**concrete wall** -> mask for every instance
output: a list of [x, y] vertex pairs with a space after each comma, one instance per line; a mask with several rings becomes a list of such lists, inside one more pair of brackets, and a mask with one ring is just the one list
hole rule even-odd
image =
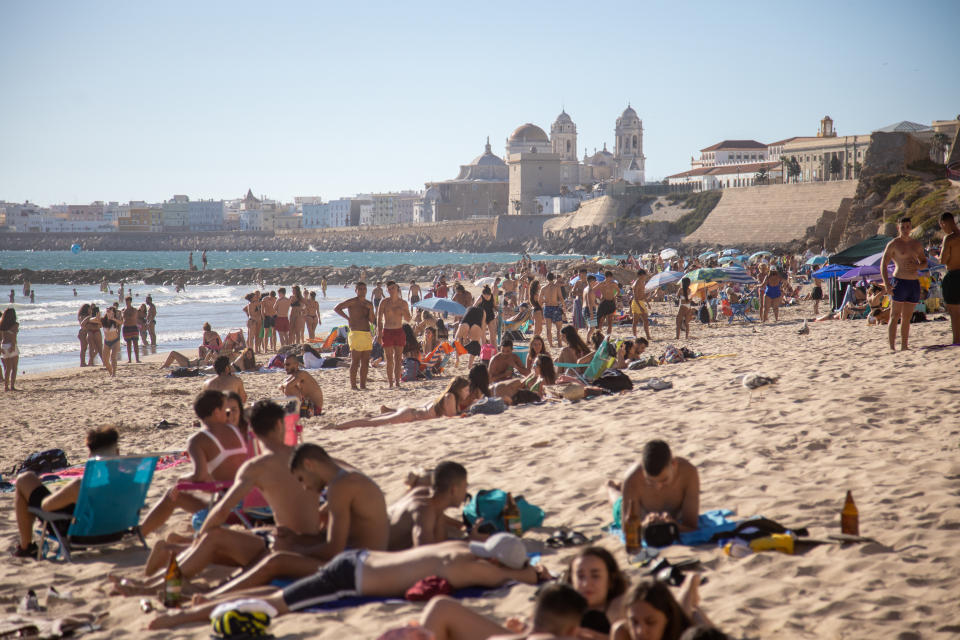
[[545, 222], [553, 218], [555, 216], [546, 216], [540, 215], [532, 216], [508, 216], [496, 217], [495, 234], [495, 239], [502, 241], [508, 240], [511, 238], [528, 239], [541, 237]]

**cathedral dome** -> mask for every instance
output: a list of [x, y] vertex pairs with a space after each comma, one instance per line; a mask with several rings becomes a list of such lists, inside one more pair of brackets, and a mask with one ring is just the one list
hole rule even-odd
[[549, 139], [546, 133], [539, 127], [531, 123], [527, 123], [518, 127], [511, 135], [508, 141], [511, 145], [522, 143], [548, 143]]
[[491, 146], [488, 137], [484, 153], [474, 159], [470, 164], [473, 166], [505, 166], [505, 162], [499, 157], [492, 153]]
[[555, 125], [568, 124], [572, 124], [573, 122], [570, 116], [564, 111], [559, 114], [554, 123]]
[[627, 105], [629, 106], [622, 112], [621, 119], [630, 119], [628, 118], [638, 119], [638, 116], [635, 110], [633, 110], [631, 106]]

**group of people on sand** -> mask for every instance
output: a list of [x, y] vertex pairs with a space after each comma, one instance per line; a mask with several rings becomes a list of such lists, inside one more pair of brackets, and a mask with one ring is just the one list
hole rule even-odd
[[246, 341], [253, 349], [255, 353], [266, 353], [287, 345], [303, 343], [307, 339], [314, 339], [320, 322], [319, 304], [316, 292], [303, 289], [298, 285], [293, 285], [289, 297], [285, 286], [262, 293], [257, 289], [244, 297], [247, 303], [243, 308], [247, 321], [247, 336]]
[[78, 337], [81, 348], [80, 353], [81, 367], [94, 366], [96, 358], [100, 358], [102, 364], [111, 376], [115, 376], [122, 349], [121, 340], [126, 344], [128, 364], [134, 361], [140, 364], [140, 343], [156, 349], [156, 322], [157, 310], [152, 298], [149, 294], [138, 308], [133, 306], [133, 299], [130, 295], [124, 298], [125, 306], [121, 308], [118, 302], [102, 311], [97, 304], [84, 303], [76, 313], [79, 326]]
[[[509, 533], [486, 534], [465, 525], [458, 512], [469, 498], [467, 468], [452, 460], [440, 461], [430, 472], [417, 472], [407, 478], [408, 489], [391, 504], [375, 481], [360, 468], [309, 442], [290, 447], [286, 442], [285, 408], [264, 399], [245, 412], [243, 388], [223, 392], [208, 381], [192, 405], [201, 426], [185, 443], [194, 468], [150, 507], [139, 528], [145, 536], [154, 537], [163, 525], [170, 523], [163, 538], [154, 540], [140, 579], [110, 575], [112, 593], [129, 596], [157, 594], [171, 559], [176, 555], [187, 594], [193, 594], [194, 606], [155, 617], [149, 624], [154, 629], [205, 621], [216, 606], [242, 598], [259, 600], [281, 615], [353, 595], [399, 597], [412, 587], [443, 578], [454, 590], [467, 587], [495, 587], [514, 581], [530, 584], [551, 583], [540, 590], [529, 623], [491, 620], [448, 598], [434, 598], [422, 613], [418, 630], [440, 638], [561, 637], [633, 639], [644, 638], [680, 638], [682, 633], [710, 625], [698, 605], [697, 576], [689, 576], [677, 598], [665, 584], [643, 580], [629, 589], [630, 580], [607, 548], [587, 545], [568, 561], [559, 579], [542, 563], [531, 567], [524, 542]], [[606, 485], [616, 519], [639, 515], [645, 525], [675, 521], [683, 532], [696, 529], [699, 506], [699, 477], [689, 461], [674, 456], [665, 441], [653, 440], [644, 447], [640, 460], [628, 469], [621, 482]], [[34, 520], [29, 507], [72, 514], [81, 480], [76, 478], [52, 493], [33, 472], [24, 472], [15, 481], [18, 540], [12, 555], [32, 558], [38, 551], [32, 536]], [[91, 457], [120, 454], [118, 431], [104, 426], [86, 434]], [[272, 525], [251, 529], [234, 524], [237, 505], [265, 505], [271, 510]], [[236, 573], [206, 592], [195, 578], [213, 564], [237, 567]], [[192, 488], [203, 482], [230, 483], [211, 508], [208, 495]], [[169, 519], [178, 513], [188, 514], [197, 532], [178, 530]], [[275, 579], [293, 580], [285, 589], [268, 586]]]

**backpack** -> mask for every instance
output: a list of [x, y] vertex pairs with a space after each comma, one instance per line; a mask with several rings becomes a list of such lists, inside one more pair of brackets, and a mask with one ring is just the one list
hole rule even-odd
[[62, 449], [50, 449], [29, 455], [11, 475], [15, 475], [27, 471], [31, 471], [39, 475], [66, 468], [69, 466], [65, 453]]
[[709, 324], [710, 320], [710, 314], [709, 309], [706, 304], [701, 305], [698, 311], [698, 318], [701, 323], [705, 324]]
[[[507, 492], [497, 489], [492, 490], [481, 490], [477, 492], [463, 509], [463, 518], [471, 528], [478, 518], [482, 518], [484, 522], [491, 524], [499, 531], [506, 531], [501, 515], [506, 503]], [[521, 516], [521, 526], [524, 531], [540, 526], [544, 520], [545, 514], [543, 510], [529, 503], [521, 496], [516, 496], [515, 500]]]
[[404, 382], [411, 382], [417, 380], [419, 371], [419, 362], [414, 358], [404, 358], [402, 365], [402, 373], [401, 380]]
[[334, 351], [335, 357], [342, 358], [348, 357], [350, 353], [349, 347], [345, 344], [336, 344]]
[[631, 390], [633, 389], [633, 382], [626, 374], [616, 369], [607, 369], [602, 375], [593, 382], [594, 385], [601, 387], [611, 392], [617, 392]]

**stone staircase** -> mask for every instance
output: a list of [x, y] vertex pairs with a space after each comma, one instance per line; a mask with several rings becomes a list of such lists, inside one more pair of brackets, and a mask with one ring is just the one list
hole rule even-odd
[[818, 224], [824, 214], [836, 218], [835, 212], [843, 205], [847, 208], [856, 191], [857, 180], [773, 185], [726, 189], [719, 203], [697, 230], [682, 241], [687, 244], [712, 245], [770, 245], [783, 244], [804, 238], [807, 229]]

